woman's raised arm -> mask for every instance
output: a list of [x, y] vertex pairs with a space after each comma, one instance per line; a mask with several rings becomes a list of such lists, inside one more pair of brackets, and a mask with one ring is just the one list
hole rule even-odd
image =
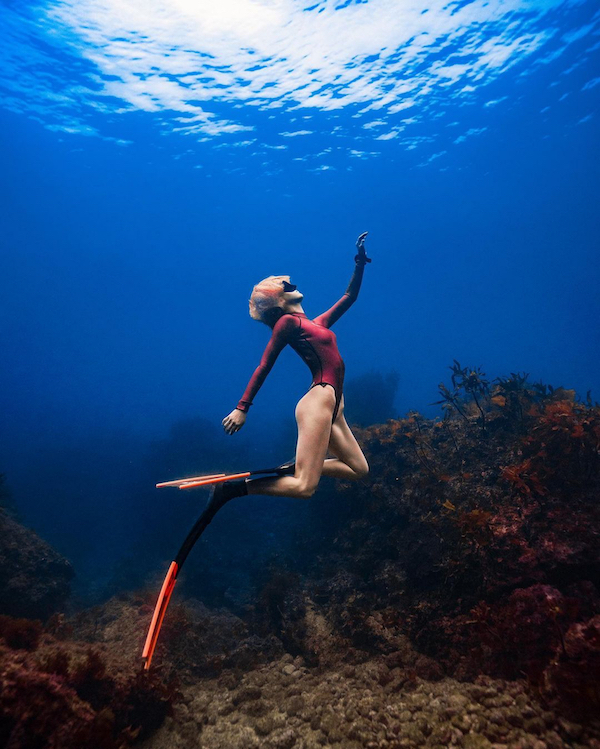
[[358, 252], [355, 256], [355, 268], [351, 279], [347, 289], [343, 296], [329, 309], [314, 319], [315, 322], [329, 329], [356, 300], [361, 286], [365, 264], [371, 262], [371, 259], [367, 257], [364, 247], [364, 241], [368, 232], [365, 232], [359, 236], [356, 244]]

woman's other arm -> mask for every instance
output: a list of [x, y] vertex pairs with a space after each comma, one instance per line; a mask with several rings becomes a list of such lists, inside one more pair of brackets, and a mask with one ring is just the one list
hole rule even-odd
[[235, 408], [222, 422], [226, 432], [230, 434], [239, 430], [245, 421], [246, 416], [255, 396], [272, 368], [279, 354], [289, 341], [291, 335], [298, 327], [298, 319], [291, 315], [283, 315], [274, 326], [271, 338], [264, 351], [259, 364], [252, 375], [242, 397]]

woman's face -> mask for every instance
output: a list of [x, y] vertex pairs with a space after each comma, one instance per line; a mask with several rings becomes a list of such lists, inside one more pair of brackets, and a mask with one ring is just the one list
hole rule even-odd
[[285, 290], [286, 286], [290, 286], [290, 284], [284, 283], [284, 290], [280, 296], [282, 304], [280, 306], [285, 310], [288, 306], [293, 304], [297, 304], [301, 302], [303, 298], [303, 294], [295, 287], [291, 290], [287, 291]]

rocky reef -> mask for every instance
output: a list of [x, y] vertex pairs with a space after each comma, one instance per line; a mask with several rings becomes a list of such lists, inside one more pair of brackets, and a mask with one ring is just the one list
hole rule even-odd
[[434, 682], [422, 679], [413, 672], [397, 665], [397, 655], [389, 654], [355, 665], [346, 664], [337, 668], [319, 669], [307, 667], [302, 658], [288, 656], [238, 677], [231, 674], [201, 682], [184, 690], [183, 700], [157, 733], [141, 744], [143, 749], [188, 749], [195, 746], [216, 749], [317, 749], [324, 746], [339, 749], [403, 749], [459, 747], [466, 749], [546, 749], [600, 747], [600, 731], [556, 715], [537, 701], [520, 681], [495, 680], [481, 675], [473, 682], [460, 682], [448, 677]]
[[0, 624], [0, 745], [9, 749], [33, 749], [39, 747], [51, 747], [57, 749], [80, 749], [87, 746], [102, 749], [120, 749], [147, 735], [160, 726], [178, 694], [175, 681], [165, 683], [157, 673], [146, 675], [128, 668], [125, 660], [102, 646], [94, 646], [65, 636], [68, 630], [60, 616], [53, 620], [47, 628], [27, 620], [1, 617]]
[[[196, 601], [176, 604], [163, 635], [157, 662], [148, 674], [139, 670], [139, 655], [149, 616], [149, 600], [142, 596], [123, 596], [68, 619], [58, 616], [44, 629], [12, 619], [12, 633], [2, 632], [7, 645], [0, 648], [0, 742], [11, 749], [45, 746], [70, 749], [85, 746], [113, 749], [138, 746], [142, 749], [261, 749], [318, 749], [323, 746], [338, 749], [403, 749], [457, 747], [468, 749], [556, 749], [567, 747], [600, 749], [600, 725], [592, 720], [578, 721], [551, 708], [523, 679], [505, 680], [483, 676], [461, 681], [443, 674], [436, 662], [414, 650], [407, 638], [398, 636], [387, 654], [372, 655], [358, 648], [338, 652], [330, 666], [321, 666], [284, 652], [279, 642], [261, 637], [229, 612], [208, 611]], [[313, 633], [312, 645], [331, 654], [331, 634], [322, 629]]]
[[[37, 548], [31, 563], [7, 573], [7, 582], [33, 592], [46, 586], [62, 593], [45, 599], [38, 591], [22, 610], [0, 608], [0, 745], [13, 749], [94, 747], [116, 749], [137, 745], [145, 749], [213, 749], [414, 748], [517, 749], [600, 748], [600, 508], [600, 408], [588, 398], [580, 403], [572, 391], [535, 384], [519, 373], [489, 383], [480, 370], [453, 364], [451, 385], [439, 385], [445, 418], [428, 419], [416, 414], [355, 430], [372, 470], [361, 482], [327, 482], [310, 504], [309, 526], [321, 529], [304, 543], [304, 554], [291, 566], [292, 552], [257, 576], [250, 604], [210, 609], [181, 586], [170, 604], [150, 673], [141, 670], [140, 655], [160, 583], [152, 579], [143, 589], [120, 593], [101, 605], [67, 615], [60, 612], [68, 563], [30, 535], [22, 548]], [[8, 517], [1, 516], [0, 549], [8, 549], [25, 529], [14, 530]]]
[[33, 531], [24, 527], [6, 512], [0, 509], [0, 613], [12, 616], [45, 619], [54, 613], [62, 610], [70, 594], [70, 582], [75, 574], [71, 564]]
[[0, 508], [0, 746], [10, 749], [78, 749], [89, 747], [100, 749], [120, 749], [145, 736], [161, 725], [179, 694], [176, 681], [153, 673], [147, 675], [139, 673], [139, 659], [121, 648], [112, 650], [106, 645], [76, 634], [73, 626], [79, 622], [79, 614], [70, 623], [63, 610], [69, 602], [70, 584], [74, 572], [70, 563], [35, 533], [18, 522], [16, 515]]
[[523, 679], [548, 705], [583, 719], [600, 714], [600, 603], [598, 585], [600, 578], [600, 410], [596, 404], [576, 402], [574, 392], [530, 384], [524, 375], [515, 374], [491, 386], [480, 371], [463, 369], [455, 362], [452, 389], [440, 385], [447, 414], [443, 420], [427, 420], [414, 413], [402, 419], [356, 431], [369, 460], [372, 474], [367, 481], [337, 486], [347, 517], [300, 586], [281, 594], [279, 627], [299, 653], [310, 659], [331, 661], [328, 644], [325, 653], [314, 652], [310, 637], [303, 634], [317, 604], [323, 621], [340, 642], [376, 655], [394, 649], [400, 635], [445, 673], [461, 680], [474, 680], [481, 674], [504, 679]]

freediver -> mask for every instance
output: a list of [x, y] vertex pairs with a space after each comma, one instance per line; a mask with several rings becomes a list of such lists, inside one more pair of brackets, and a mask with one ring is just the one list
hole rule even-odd
[[[345, 366], [339, 353], [335, 334], [331, 330], [332, 326], [357, 298], [366, 264], [371, 262], [364, 249], [365, 232], [358, 237], [354, 272], [345, 294], [328, 310], [312, 320], [305, 314], [301, 304], [303, 296], [288, 276], [269, 276], [254, 287], [249, 301], [250, 317], [267, 325], [273, 331], [259, 364], [254, 372], [238, 405], [222, 422], [225, 431], [232, 436], [245, 422], [250, 405], [282, 349], [289, 344], [310, 368], [313, 378], [312, 385], [295, 407], [298, 430], [295, 460], [273, 469], [245, 472], [246, 478], [229, 479], [223, 474], [214, 474], [197, 483], [192, 479], [165, 482], [156, 486], [177, 486], [185, 488], [221, 481], [215, 484], [206, 507], [189, 533], [170, 566], [159, 594], [142, 653], [145, 671], [149, 669], [167, 607], [180, 571], [192, 548], [221, 507], [232, 498], [253, 494], [309, 498], [314, 494], [322, 475], [353, 480], [364, 478], [369, 472], [368, 463], [344, 417], [343, 385]], [[249, 479], [250, 474], [276, 474], [269, 477]], [[336, 458], [327, 458], [328, 450]]]
[[[364, 478], [369, 472], [368, 463], [344, 416], [343, 386], [345, 367], [338, 350], [336, 337], [330, 327], [356, 302], [361, 285], [365, 265], [372, 260], [366, 256], [364, 242], [368, 232], [363, 232], [356, 242], [355, 268], [346, 292], [329, 310], [310, 320], [302, 308], [303, 294], [291, 283], [289, 276], [269, 276], [254, 287], [249, 302], [250, 317], [271, 327], [272, 335], [238, 405], [222, 422], [225, 431], [230, 435], [240, 430], [246, 421], [248, 409], [282, 349], [289, 344], [310, 368], [313, 378], [311, 387], [298, 403], [295, 410], [298, 432], [295, 461], [280, 468], [279, 475], [274, 477], [234, 480], [215, 486], [209, 505], [217, 510], [232, 498], [252, 494], [293, 497], [307, 499], [313, 495], [322, 475], [352, 480]], [[328, 452], [336, 457], [326, 459]]]

